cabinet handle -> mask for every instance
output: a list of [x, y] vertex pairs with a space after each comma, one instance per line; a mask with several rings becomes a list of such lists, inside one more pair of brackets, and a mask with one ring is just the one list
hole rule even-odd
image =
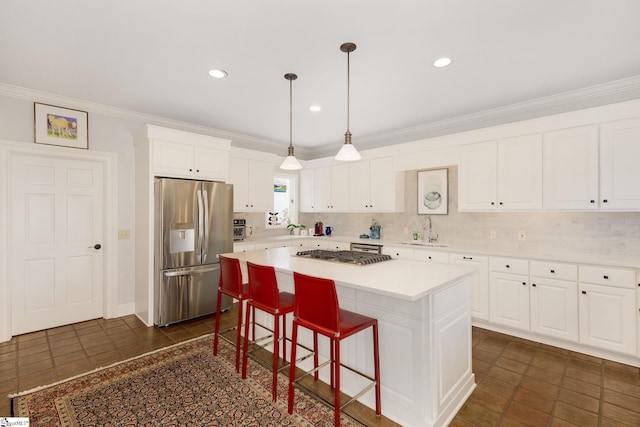
[[593, 204], [595, 203], [595, 200], [591, 199], [593, 200], [590, 200], [590, 203]]
[[463, 256], [462, 259], [465, 260], [472, 260], [473, 258], [474, 257], [469, 257]]
[[531, 285], [534, 287], [538, 286], [534, 283]]
[[492, 207], [494, 205], [496, 204], [493, 202], [491, 202]]
[[526, 286], [526, 282], [522, 282], [522, 285]]
[[189, 171], [192, 172], [193, 171], [190, 167]]
[[499, 205], [503, 205], [503, 202], [499, 202]]
[[607, 199], [603, 199], [603, 203], [608, 203], [608, 200]]
[[[432, 259], [432, 257], [430, 256], [428, 256], [428, 259]], [[640, 287], [640, 284], [639, 285]]]
[[605, 279], [609, 279], [609, 276], [608, 275], [604, 275], [603, 278]]
[[587, 294], [587, 292], [583, 290], [583, 291], [580, 292], [585, 295]]
[[196, 169], [196, 172], [200, 172], [199, 169]]
[[556, 270], [552, 269], [551, 268], [550, 273], [555, 273], [555, 271]]
[[509, 266], [507, 263], [506, 268], [510, 268], [510, 264]]

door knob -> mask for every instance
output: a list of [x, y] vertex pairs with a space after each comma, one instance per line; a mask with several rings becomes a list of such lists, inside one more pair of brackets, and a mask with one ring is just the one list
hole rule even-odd
[[101, 244], [95, 244], [94, 246], [90, 246], [87, 248], [93, 248], [97, 250], [99, 250], [101, 248]]

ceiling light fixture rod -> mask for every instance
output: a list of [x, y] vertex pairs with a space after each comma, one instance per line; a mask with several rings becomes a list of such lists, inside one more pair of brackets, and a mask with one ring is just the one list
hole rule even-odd
[[347, 53], [347, 129], [345, 135], [345, 142], [336, 156], [335, 159], [341, 161], [351, 161], [360, 160], [361, 156], [353, 145], [352, 142], [352, 135], [350, 131], [350, 53], [356, 49], [356, 44], [349, 42], [341, 44], [340, 49], [341, 51]]
[[283, 76], [289, 81], [290, 89], [290, 140], [287, 157], [285, 158], [280, 167], [281, 169], [288, 170], [298, 170], [302, 168], [301, 164], [299, 162], [295, 157], [294, 152], [294, 148], [292, 142], [292, 123], [293, 119], [292, 112], [292, 81], [297, 79], [297, 75], [293, 73], [288, 73]]

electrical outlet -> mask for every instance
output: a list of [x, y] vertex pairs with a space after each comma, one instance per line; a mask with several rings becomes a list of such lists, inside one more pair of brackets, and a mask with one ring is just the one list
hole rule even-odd
[[118, 238], [119, 240], [128, 239], [130, 238], [130, 230], [126, 229], [122, 230], [119, 230], [118, 233]]
[[526, 241], [527, 239], [527, 235], [526, 231], [519, 231], [518, 234], [518, 240], [522, 241]]
[[495, 230], [491, 230], [490, 233], [490, 239], [496, 239], [497, 237], [497, 231]]
[[408, 232], [408, 227], [404, 227], [404, 234], [408, 234], [409, 230]]

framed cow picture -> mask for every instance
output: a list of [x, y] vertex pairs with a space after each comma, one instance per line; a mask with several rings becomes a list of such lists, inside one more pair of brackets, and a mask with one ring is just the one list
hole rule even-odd
[[53, 145], [84, 149], [88, 149], [88, 113], [84, 111], [76, 110], [38, 103], [34, 103], [34, 143]]

